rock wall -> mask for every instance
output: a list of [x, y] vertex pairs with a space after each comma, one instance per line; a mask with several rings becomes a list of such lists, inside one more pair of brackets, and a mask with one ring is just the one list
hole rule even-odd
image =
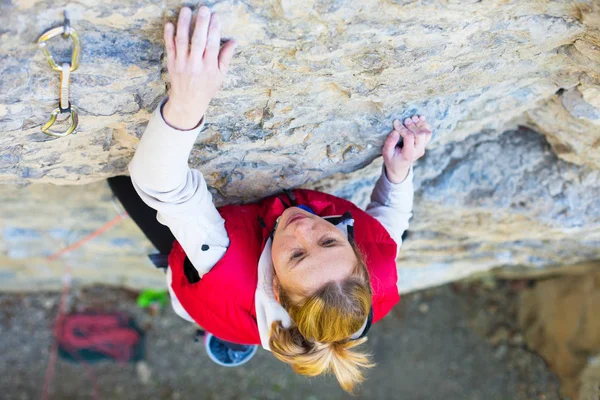
[[[526, 128], [502, 132], [486, 131], [470, 136], [459, 143], [454, 142], [438, 146], [430, 151], [426, 158], [415, 167], [415, 204], [408, 237], [402, 248], [398, 261], [399, 271], [399, 287], [402, 292], [439, 284], [496, 268], [512, 271], [512, 276], [539, 275], [543, 271], [550, 273], [550, 267], [583, 263], [588, 260], [600, 260], [600, 172], [594, 169], [561, 161], [553, 152], [545, 137]], [[331, 177], [315, 186], [319, 189], [357, 200], [359, 204], [366, 205], [371, 188], [382, 169], [379, 161], [366, 169], [348, 175]], [[600, 262], [591, 264], [600, 267]]]
[[[408, 237], [398, 258], [399, 292], [408, 292], [495, 269], [510, 277], [537, 276], [554, 273], [553, 267], [576, 265], [588, 269], [600, 269], [600, 243], [600, 173], [596, 170], [562, 161], [552, 151], [544, 136], [525, 128], [508, 132], [486, 131], [470, 136], [460, 143], [449, 143], [431, 150], [428, 156], [415, 167], [415, 206]], [[152, 252], [152, 246], [130, 220], [122, 221], [118, 226], [60, 260], [49, 262], [45, 258], [92, 232], [119, 214], [108, 187], [103, 181], [89, 185], [61, 186], [40, 183], [27, 186], [0, 185], [0, 202], [4, 205], [0, 213], [2, 271], [0, 289], [17, 290], [40, 288], [58, 288], [65, 261], [70, 265], [77, 280], [82, 283], [122, 284], [135, 288], [164, 286], [164, 276], [153, 268], [145, 256]], [[352, 174], [338, 174], [306, 187], [325, 191], [350, 199], [362, 206], [366, 205], [372, 188], [381, 171], [381, 159]], [[492, 169], [487, 167], [495, 162], [503, 168]]]
[[[401, 292], [413, 290], [496, 268], [523, 273], [600, 259], [600, 5], [598, 1], [500, 0], [479, 1], [371, 0], [358, 2], [317, 0], [233, 1], [206, 2], [225, 19], [224, 36], [234, 36], [240, 43], [228, 79], [208, 111], [206, 128], [192, 152], [190, 162], [203, 171], [218, 204], [253, 200], [286, 188], [302, 186], [327, 190], [364, 205], [381, 167], [380, 148], [393, 120], [417, 113], [427, 116], [435, 130], [428, 155], [415, 166], [415, 210], [409, 234], [398, 261]], [[182, 5], [173, 1], [16, 1], [0, 4], [1, 35], [0, 94], [0, 213], [2, 276], [2, 289], [60, 286], [61, 263], [50, 264], [43, 258], [116, 216], [104, 178], [124, 173], [150, 115], [169, 87], [163, 56], [162, 27]], [[151, 269], [143, 256], [152, 248], [129, 220], [68, 257], [80, 282], [124, 283], [136, 287], [162, 285], [162, 276]], [[65, 8], [83, 41], [82, 65], [71, 76], [71, 102], [81, 110], [79, 133], [58, 139], [45, 136], [40, 129], [57, 103], [59, 80], [34, 43], [39, 35], [52, 26], [60, 25]], [[66, 44], [57, 39], [52, 50], [68, 59]]]
[[120, 205], [112, 200], [112, 194], [105, 181], [86, 185], [59, 186], [47, 184], [34, 184], [26, 186], [0, 185], [0, 202], [3, 206], [0, 211], [0, 291], [57, 290], [61, 288], [66, 273], [70, 271], [70, 278], [75, 285], [104, 284], [142, 289], [147, 287], [165, 288], [165, 275], [151, 264], [146, 255], [156, 252], [151, 244], [132, 221], [127, 218], [115, 224], [111, 229], [56, 259], [50, 257], [85, 238], [122, 213]]
[[600, 321], [597, 317], [597, 311], [600, 307], [600, 271], [596, 270], [587, 274], [550, 279], [539, 282], [534, 287], [523, 292], [520, 299], [518, 315], [520, 328], [524, 333], [526, 345], [542, 356], [561, 381], [561, 394], [566, 398], [582, 400], [591, 400], [598, 399], [600, 394], [600, 370], [597, 356], [600, 352]]
[[[233, 36], [240, 42], [228, 80], [208, 111], [208, 127], [192, 155], [192, 164], [202, 166], [212, 185], [230, 200], [256, 198], [280, 189], [315, 181], [335, 173], [356, 171], [376, 158], [392, 119], [418, 112], [431, 119], [435, 133], [433, 147], [459, 141], [484, 129], [503, 130], [517, 119], [552, 98], [556, 91], [584, 85], [591, 98], [589, 106], [597, 109], [599, 43], [597, 2], [507, 1], [345, 1], [251, 0], [208, 2], [225, 19], [224, 36]], [[2, 138], [0, 181], [4, 183], [46, 182], [59, 184], [86, 183], [123, 173], [152, 110], [166, 93], [168, 82], [163, 57], [162, 26], [182, 5], [173, 1], [133, 1], [80, 2], [23, 0], [2, 4], [2, 51], [0, 110]], [[58, 74], [50, 70], [35, 41], [47, 28], [61, 23], [64, 8], [82, 37], [81, 67], [72, 74], [71, 102], [81, 109], [80, 133], [64, 139], [47, 138], [39, 130], [58, 101]], [[583, 111], [574, 117], [592, 117], [597, 124], [597, 114]]]

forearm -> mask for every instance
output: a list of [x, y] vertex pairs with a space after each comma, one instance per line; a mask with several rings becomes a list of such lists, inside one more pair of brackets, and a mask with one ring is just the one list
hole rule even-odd
[[132, 179], [139, 187], [159, 193], [171, 192], [184, 186], [188, 169], [188, 159], [192, 148], [204, 124], [204, 117], [199, 125], [191, 130], [179, 130], [168, 124], [161, 114], [161, 108], [167, 99], [165, 98], [153, 113], [130, 164], [129, 169]]
[[236, 43], [230, 39], [220, 48], [221, 24], [218, 15], [212, 14], [206, 6], [201, 6], [198, 11], [193, 31], [190, 36], [192, 13], [190, 7], [183, 7], [178, 17], [176, 37], [174, 23], [166, 22], [164, 33], [167, 66], [170, 82], [169, 98], [162, 102], [152, 116], [129, 166], [129, 170], [135, 190], [146, 204], [157, 210], [157, 220], [170, 228], [201, 276], [208, 271], [226, 250], [229, 243], [223, 220], [213, 203], [211, 194], [201, 172], [188, 166], [189, 155], [204, 124], [204, 114], [211, 100], [219, 90], [227, 73], [232, 58]]
[[[196, 253], [200, 244], [216, 245], [226, 247], [228, 242], [222, 219], [212, 201], [212, 197], [202, 174], [199, 170], [188, 168], [188, 157], [196, 139], [203, 126], [204, 120], [195, 129], [184, 131], [173, 128], [163, 117], [159, 106], [152, 116], [129, 167], [133, 185], [144, 203], [157, 211], [157, 220], [170, 228], [174, 235], [190, 256], [190, 259], [201, 257]], [[195, 266], [204, 265], [196, 261]]]
[[384, 166], [381, 175], [375, 186], [371, 196], [371, 202], [367, 207], [367, 213], [376, 218], [388, 231], [390, 235], [400, 247], [402, 234], [408, 229], [409, 221], [412, 215], [414, 193], [413, 180], [413, 169], [410, 167], [404, 180], [398, 183], [391, 182], [386, 175]]
[[414, 195], [413, 178], [413, 163], [425, 154], [425, 147], [431, 139], [432, 135], [424, 116], [415, 116], [405, 119], [404, 125], [397, 119], [393, 121], [394, 128], [388, 135], [383, 146], [382, 153], [384, 164], [382, 174], [373, 191], [371, 198], [372, 202], [367, 206], [367, 212], [380, 221], [386, 228], [400, 249], [402, 239], [402, 235], [408, 228], [409, 221], [412, 216], [413, 199]]

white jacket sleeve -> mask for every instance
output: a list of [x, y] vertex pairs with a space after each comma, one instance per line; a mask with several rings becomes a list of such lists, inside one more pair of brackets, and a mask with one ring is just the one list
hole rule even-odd
[[201, 172], [188, 166], [189, 154], [204, 124], [204, 117], [198, 127], [188, 130], [179, 130], [167, 124], [162, 115], [162, 108], [166, 100], [165, 98], [153, 113], [130, 164], [129, 169], [133, 184], [138, 194], [145, 203], [157, 211], [157, 220], [168, 227], [179, 242], [201, 277], [210, 270], [223, 255], [230, 243], [224, 225], [224, 221], [213, 204], [211, 195]]
[[375, 186], [371, 196], [371, 202], [367, 207], [366, 212], [375, 218], [385, 227], [392, 238], [397, 244], [399, 250], [402, 244], [402, 234], [408, 229], [409, 221], [412, 216], [413, 198], [414, 194], [413, 181], [413, 167], [411, 166], [408, 174], [403, 182], [395, 184], [389, 181], [386, 174], [384, 165], [382, 173]]

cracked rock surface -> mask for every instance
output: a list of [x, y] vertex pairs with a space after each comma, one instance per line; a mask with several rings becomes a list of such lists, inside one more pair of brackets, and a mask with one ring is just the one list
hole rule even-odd
[[[410, 291], [496, 268], [513, 273], [529, 274], [600, 259], [600, 6], [597, 1], [563, 2], [545, 0], [435, 1], [388, 0], [346, 1], [308, 0], [298, 1], [231, 0], [206, 3], [224, 18], [224, 36], [237, 38], [239, 45], [223, 89], [211, 103], [205, 128], [190, 155], [190, 164], [202, 170], [218, 205], [255, 200], [283, 189], [302, 186], [329, 191], [365, 206], [373, 183], [381, 171], [380, 149], [394, 119], [416, 114], [426, 115], [435, 132], [427, 156], [415, 165], [415, 205], [409, 233], [398, 260], [400, 292]], [[173, 19], [181, 4], [172, 0], [83, 2], [18, 0], [0, 5], [2, 63], [0, 67], [0, 227], [1, 289], [59, 288], [63, 265], [44, 258], [89, 233], [117, 215], [103, 179], [124, 173], [151, 114], [170, 87], [163, 57], [162, 28], [166, 20]], [[163, 276], [150, 268], [145, 256], [152, 248], [131, 222], [127, 221], [67, 257], [79, 282], [121, 284], [136, 287], [163, 286]], [[58, 100], [59, 74], [51, 70], [35, 42], [43, 31], [61, 24], [65, 8], [82, 41], [81, 66], [71, 74], [70, 101], [80, 109], [79, 132], [65, 138], [50, 138], [39, 132]], [[50, 46], [57, 59], [69, 59], [68, 43], [56, 37]]]

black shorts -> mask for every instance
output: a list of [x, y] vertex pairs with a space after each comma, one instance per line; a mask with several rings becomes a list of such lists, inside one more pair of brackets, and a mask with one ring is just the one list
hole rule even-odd
[[128, 176], [118, 176], [107, 179], [109, 186], [124, 208], [131, 218], [139, 227], [145, 235], [161, 254], [169, 254], [175, 239], [173, 235], [168, 227], [159, 223], [156, 218], [156, 211], [144, 203], [135, 190], [130, 177]]

